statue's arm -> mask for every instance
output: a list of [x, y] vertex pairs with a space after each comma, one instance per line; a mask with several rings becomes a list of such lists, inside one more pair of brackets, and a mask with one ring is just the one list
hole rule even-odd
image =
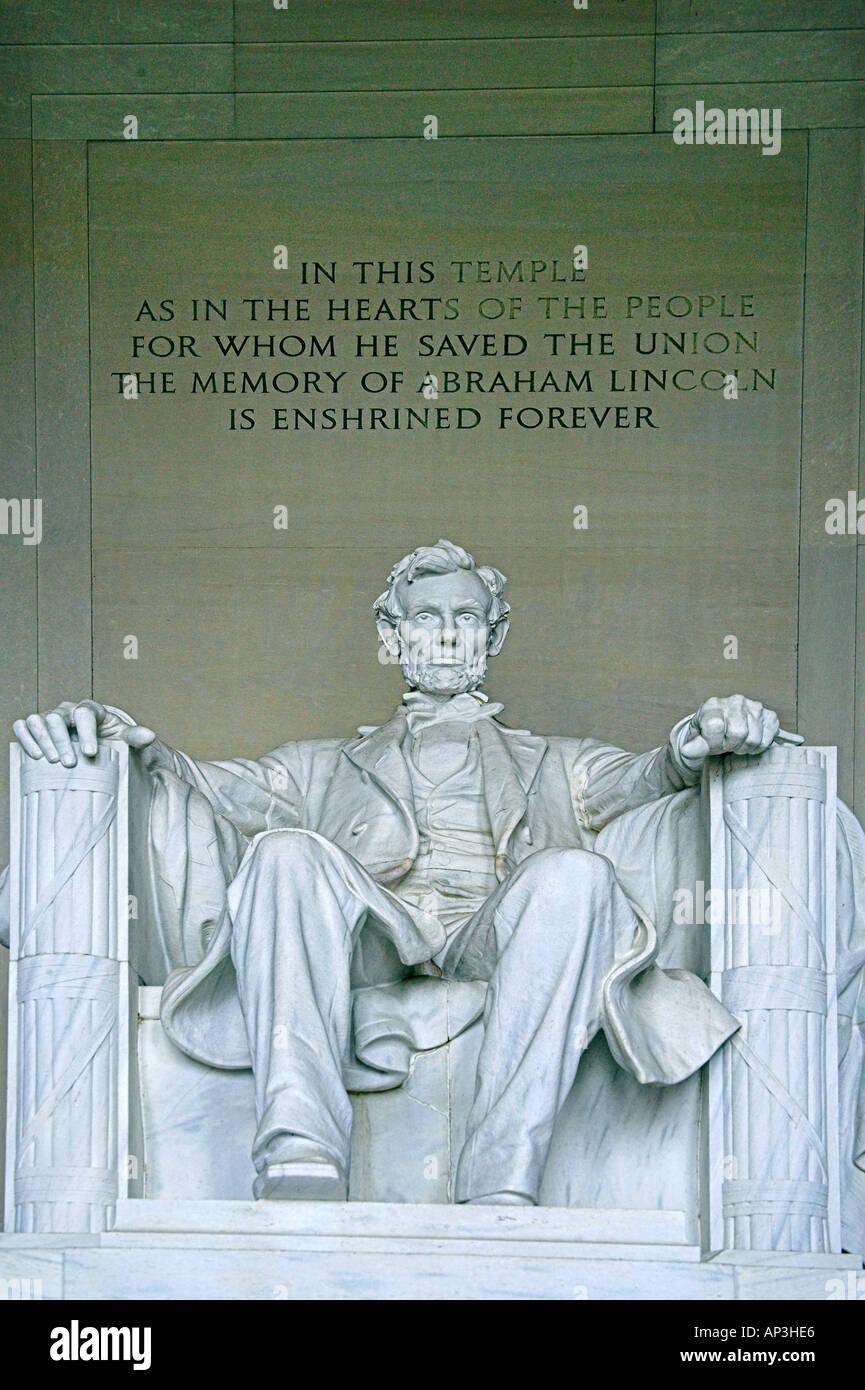
[[164, 766], [204, 795], [216, 811], [230, 821], [245, 835], [251, 836], [266, 830], [302, 825], [305, 795], [303, 774], [297, 743], [287, 743], [260, 759], [232, 758], [221, 760], [198, 760], [155, 740], [137, 755], [150, 772]]
[[731, 752], [753, 756], [766, 750], [780, 731], [778, 716], [758, 702], [737, 695], [706, 700], [695, 713], [677, 722], [664, 746], [639, 755], [591, 740], [581, 742], [569, 773], [572, 793], [577, 818], [586, 829], [599, 830], [617, 815], [699, 782], [706, 759]]
[[26, 755], [71, 767], [77, 763], [79, 756], [94, 757], [100, 740], [121, 739], [129, 745], [148, 772], [169, 771], [204, 795], [218, 813], [224, 816], [246, 835], [277, 827], [285, 827], [301, 823], [304, 794], [304, 776], [296, 744], [285, 744], [260, 760], [236, 758], [218, 761], [198, 760], [166, 745], [149, 729], [136, 723], [125, 711], [93, 701], [65, 702], [45, 715], [34, 714], [14, 723], [14, 731]]
[[636, 754], [592, 739], [580, 740], [570, 770], [569, 780], [575, 812], [580, 823], [586, 829], [598, 831], [611, 820], [627, 811], [699, 782], [701, 772], [683, 762], [680, 753], [681, 741], [690, 722], [690, 715], [675, 726], [666, 745], [643, 754]]

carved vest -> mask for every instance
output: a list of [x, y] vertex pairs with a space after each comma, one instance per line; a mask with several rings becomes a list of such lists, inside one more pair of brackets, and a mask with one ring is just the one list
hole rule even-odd
[[440, 781], [434, 782], [419, 769], [411, 755], [410, 740], [406, 741], [415, 812], [420, 840], [419, 852], [412, 868], [396, 890], [398, 896], [409, 900], [435, 915], [449, 930], [470, 916], [496, 887], [495, 848], [484, 789], [482, 768], [476, 732], [472, 730], [467, 739], [466, 757], [463, 765]]

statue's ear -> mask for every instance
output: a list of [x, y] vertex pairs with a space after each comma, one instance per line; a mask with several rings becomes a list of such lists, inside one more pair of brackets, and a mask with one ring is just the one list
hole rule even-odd
[[501, 650], [509, 629], [509, 616], [503, 615], [493, 626], [491, 630], [487, 648], [488, 656], [491, 657], [497, 656]]
[[399, 639], [396, 625], [385, 614], [379, 614], [376, 621], [379, 638], [389, 655], [399, 657]]

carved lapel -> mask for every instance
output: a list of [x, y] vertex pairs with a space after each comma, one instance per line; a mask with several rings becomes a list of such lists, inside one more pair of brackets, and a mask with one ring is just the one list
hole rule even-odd
[[396, 802], [411, 808], [413, 800], [410, 772], [402, 749], [402, 742], [406, 727], [405, 713], [400, 709], [383, 725], [345, 749], [346, 755], [356, 766], [369, 774], [389, 795]]
[[411, 777], [402, 747], [406, 726], [405, 712], [399, 708], [386, 723], [344, 750], [347, 758], [361, 771], [367, 774], [393, 802], [402, 815], [409, 839], [409, 857], [412, 862], [418, 852], [419, 838], [415, 816]]
[[504, 857], [510, 837], [526, 813], [527, 796], [548, 747], [544, 738], [521, 732], [512, 732], [487, 719], [478, 722], [486, 801], [496, 844], [497, 856]]

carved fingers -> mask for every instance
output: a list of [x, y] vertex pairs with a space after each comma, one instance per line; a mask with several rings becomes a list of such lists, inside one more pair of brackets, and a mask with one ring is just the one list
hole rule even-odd
[[[97, 701], [85, 700], [79, 702], [67, 701], [45, 714], [36, 713], [15, 721], [13, 731], [26, 754], [34, 759], [43, 757], [49, 762], [71, 767], [77, 763], [78, 751], [88, 757], [95, 756], [98, 750], [99, 737], [125, 736], [132, 746], [141, 747], [152, 741], [154, 736], [150, 730], [143, 729], [131, 722], [126, 724]], [[77, 736], [78, 748], [73, 741], [72, 733]]]
[[75, 765], [76, 758], [69, 736], [65, 706], [45, 714], [35, 713], [14, 722], [13, 731], [27, 754], [33, 758], [43, 757], [51, 763], [63, 762], [65, 766]]
[[766, 750], [777, 736], [780, 726], [777, 714], [763, 706], [759, 701], [751, 700], [741, 695], [711, 698], [702, 705], [692, 720], [688, 733], [689, 741], [700, 739], [705, 743], [707, 756], [729, 753], [756, 755]]
[[[49, 760], [53, 761], [60, 760], [64, 766], [74, 766], [76, 757], [69, 734], [68, 713], [58, 709], [45, 715], [43, 722], [55, 750], [55, 757]], [[38, 715], [35, 720], [40, 720]]]
[[77, 732], [82, 753], [88, 756], [95, 756], [98, 746], [98, 725], [105, 722], [106, 714], [105, 707], [93, 701], [85, 701], [75, 706], [72, 712], [72, 721]]
[[[13, 725], [13, 732], [27, 755], [33, 758], [48, 757], [50, 761], [57, 761], [58, 757], [46, 729], [38, 731], [43, 742], [38, 741], [35, 730], [38, 726], [36, 722], [41, 717], [33, 715], [26, 720], [20, 719], [16, 720]], [[29, 728], [32, 722], [35, 729]]]

